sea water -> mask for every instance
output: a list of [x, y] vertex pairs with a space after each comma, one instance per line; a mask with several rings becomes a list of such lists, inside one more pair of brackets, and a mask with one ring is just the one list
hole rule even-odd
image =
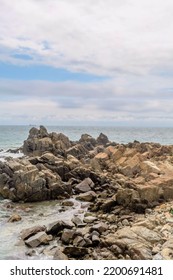
[[[110, 140], [119, 143], [127, 143], [132, 142], [135, 140], [142, 142], [154, 142], [162, 144], [173, 144], [173, 128], [154, 128], [126, 127], [92, 126], [46, 126], [48, 132], [55, 132], [59, 133], [59, 132], [63, 133], [67, 136], [74, 141], [80, 139], [81, 135], [85, 133], [97, 138], [101, 132], [107, 135]], [[5, 150], [18, 148], [22, 146], [23, 142], [27, 137], [32, 126], [6, 126], [0, 125], [0, 150], [6, 151]]]

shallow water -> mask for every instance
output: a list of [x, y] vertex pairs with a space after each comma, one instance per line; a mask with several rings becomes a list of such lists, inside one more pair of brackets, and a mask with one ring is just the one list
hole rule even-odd
[[[49, 201], [34, 203], [27, 203], [23, 204], [19, 203], [12, 203], [8, 200], [0, 200], [0, 259], [26, 259], [28, 258], [25, 254], [27, 247], [19, 242], [20, 238], [20, 232], [24, 229], [31, 227], [35, 225], [47, 225], [52, 222], [59, 220], [69, 221], [75, 215], [82, 216], [83, 208], [88, 205], [86, 203], [82, 203], [74, 199], [69, 199], [74, 202], [74, 207], [69, 207], [65, 206], [64, 208], [61, 206], [59, 201]], [[8, 222], [9, 217], [14, 213], [18, 213], [22, 217], [22, 221], [12, 223]], [[36, 256], [33, 258], [41, 258]]]

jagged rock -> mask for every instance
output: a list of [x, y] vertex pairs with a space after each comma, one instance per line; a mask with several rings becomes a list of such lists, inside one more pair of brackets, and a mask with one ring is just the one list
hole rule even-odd
[[101, 133], [100, 134], [97, 139], [96, 139], [98, 144], [101, 145], [107, 145], [105, 144], [109, 143], [109, 139], [108, 138], [105, 134]]
[[52, 237], [51, 235], [47, 235], [44, 231], [40, 232], [39, 232], [25, 240], [25, 244], [30, 247], [35, 248], [33, 247], [37, 247], [42, 244], [48, 244], [51, 239], [52, 241]]
[[85, 244], [84, 238], [81, 236], [76, 236], [74, 240], [73, 241], [73, 246], [76, 246], [83, 247]]
[[88, 150], [81, 144], [76, 144], [76, 145], [66, 150], [67, 155], [71, 155], [77, 158], [78, 159], [80, 159], [84, 157], [84, 154], [85, 156], [88, 152]]
[[71, 221], [78, 227], [82, 227], [86, 224], [84, 224], [82, 219], [78, 217], [74, 216]]
[[74, 230], [64, 229], [61, 237], [62, 242], [66, 244], [69, 244], [73, 239], [76, 231]]
[[155, 173], [160, 174], [161, 172], [160, 168], [157, 167], [156, 164], [150, 161], [143, 161], [140, 165], [141, 170], [144, 174]]
[[68, 229], [72, 229], [74, 225], [72, 222], [67, 222], [60, 220], [53, 222], [46, 226], [46, 232], [49, 234], [56, 235], [64, 229], [66, 228]]
[[82, 181], [82, 182], [75, 186], [75, 191], [78, 193], [85, 193], [91, 191], [91, 190], [94, 186], [94, 185], [93, 181], [89, 178], [87, 178]]
[[22, 230], [20, 236], [23, 240], [27, 239], [33, 235], [35, 235], [37, 233], [43, 231], [41, 232], [45, 231], [46, 227], [44, 226], [33, 226], [33, 227]]

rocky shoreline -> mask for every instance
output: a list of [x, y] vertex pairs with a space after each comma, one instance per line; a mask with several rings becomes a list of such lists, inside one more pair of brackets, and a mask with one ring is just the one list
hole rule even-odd
[[[79, 141], [70, 141], [68, 137], [60, 133], [48, 133], [45, 127], [38, 128], [31, 128], [28, 138], [24, 143], [22, 149], [25, 157], [17, 159], [8, 158], [5, 162], [0, 162], [0, 195], [5, 199], [10, 199], [13, 206], [17, 202], [32, 202], [48, 200], [60, 200], [63, 209], [71, 209], [75, 206], [71, 198], [81, 202], [81, 209], [72, 218], [65, 220], [57, 219], [50, 223], [23, 229], [19, 237], [22, 246], [26, 246], [26, 257], [32, 257], [36, 254], [48, 256], [53, 259], [125, 259], [129, 260], [158, 259], [173, 259], [173, 167], [173, 146], [162, 145], [155, 143], [140, 143], [136, 141], [125, 145], [112, 142], [102, 132], [96, 139], [87, 134], [82, 135]], [[16, 224], [23, 218], [20, 213], [14, 212], [8, 222]]]

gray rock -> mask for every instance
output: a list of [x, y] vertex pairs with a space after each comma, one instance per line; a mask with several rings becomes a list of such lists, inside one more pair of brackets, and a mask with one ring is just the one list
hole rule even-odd
[[[84, 240], [82, 236], [77, 236], [73, 241], [73, 245], [76, 246], [81, 246], [82, 248], [81, 244]], [[85, 242], [84, 243], [85, 245]]]
[[100, 239], [98, 235], [94, 234], [92, 236], [92, 241], [94, 246], [96, 246], [100, 243]]
[[43, 231], [41, 232], [45, 231], [46, 227], [44, 226], [36, 226], [22, 230], [20, 236], [23, 240], [27, 239], [33, 235], [35, 235], [37, 233]]
[[108, 225], [106, 223], [100, 222], [102, 223], [95, 224], [95, 225], [91, 227], [91, 231], [98, 231], [100, 234], [104, 232], [108, 229]]
[[78, 227], [82, 227], [86, 225], [84, 224], [82, 219], [76, 216], [74, 216], [71, 221]]
[[74, 230], [64, 229], [61, 237], [62, 242], [66, 244], [69, 244], [72, 240], [74, 236], [76, 231]]
[[93, 182], [90, 178], [87, 178], [82, 181], [82, 182], [75, 186], [75, 191], [78, 193], [85, 193], [90, 191], [92, 190], [90, 189], [94, 187], [94, 183]]
[[35, 248], [33, 247], [38, 247], [40, 245], [45, 244], [49, 244], [49, 241], [52, 240], [52, 236], [47, 235], [43, 230], [42, 232], [38, 232], [38, 233], [25, 240], [25, 244], [30, 247]]

